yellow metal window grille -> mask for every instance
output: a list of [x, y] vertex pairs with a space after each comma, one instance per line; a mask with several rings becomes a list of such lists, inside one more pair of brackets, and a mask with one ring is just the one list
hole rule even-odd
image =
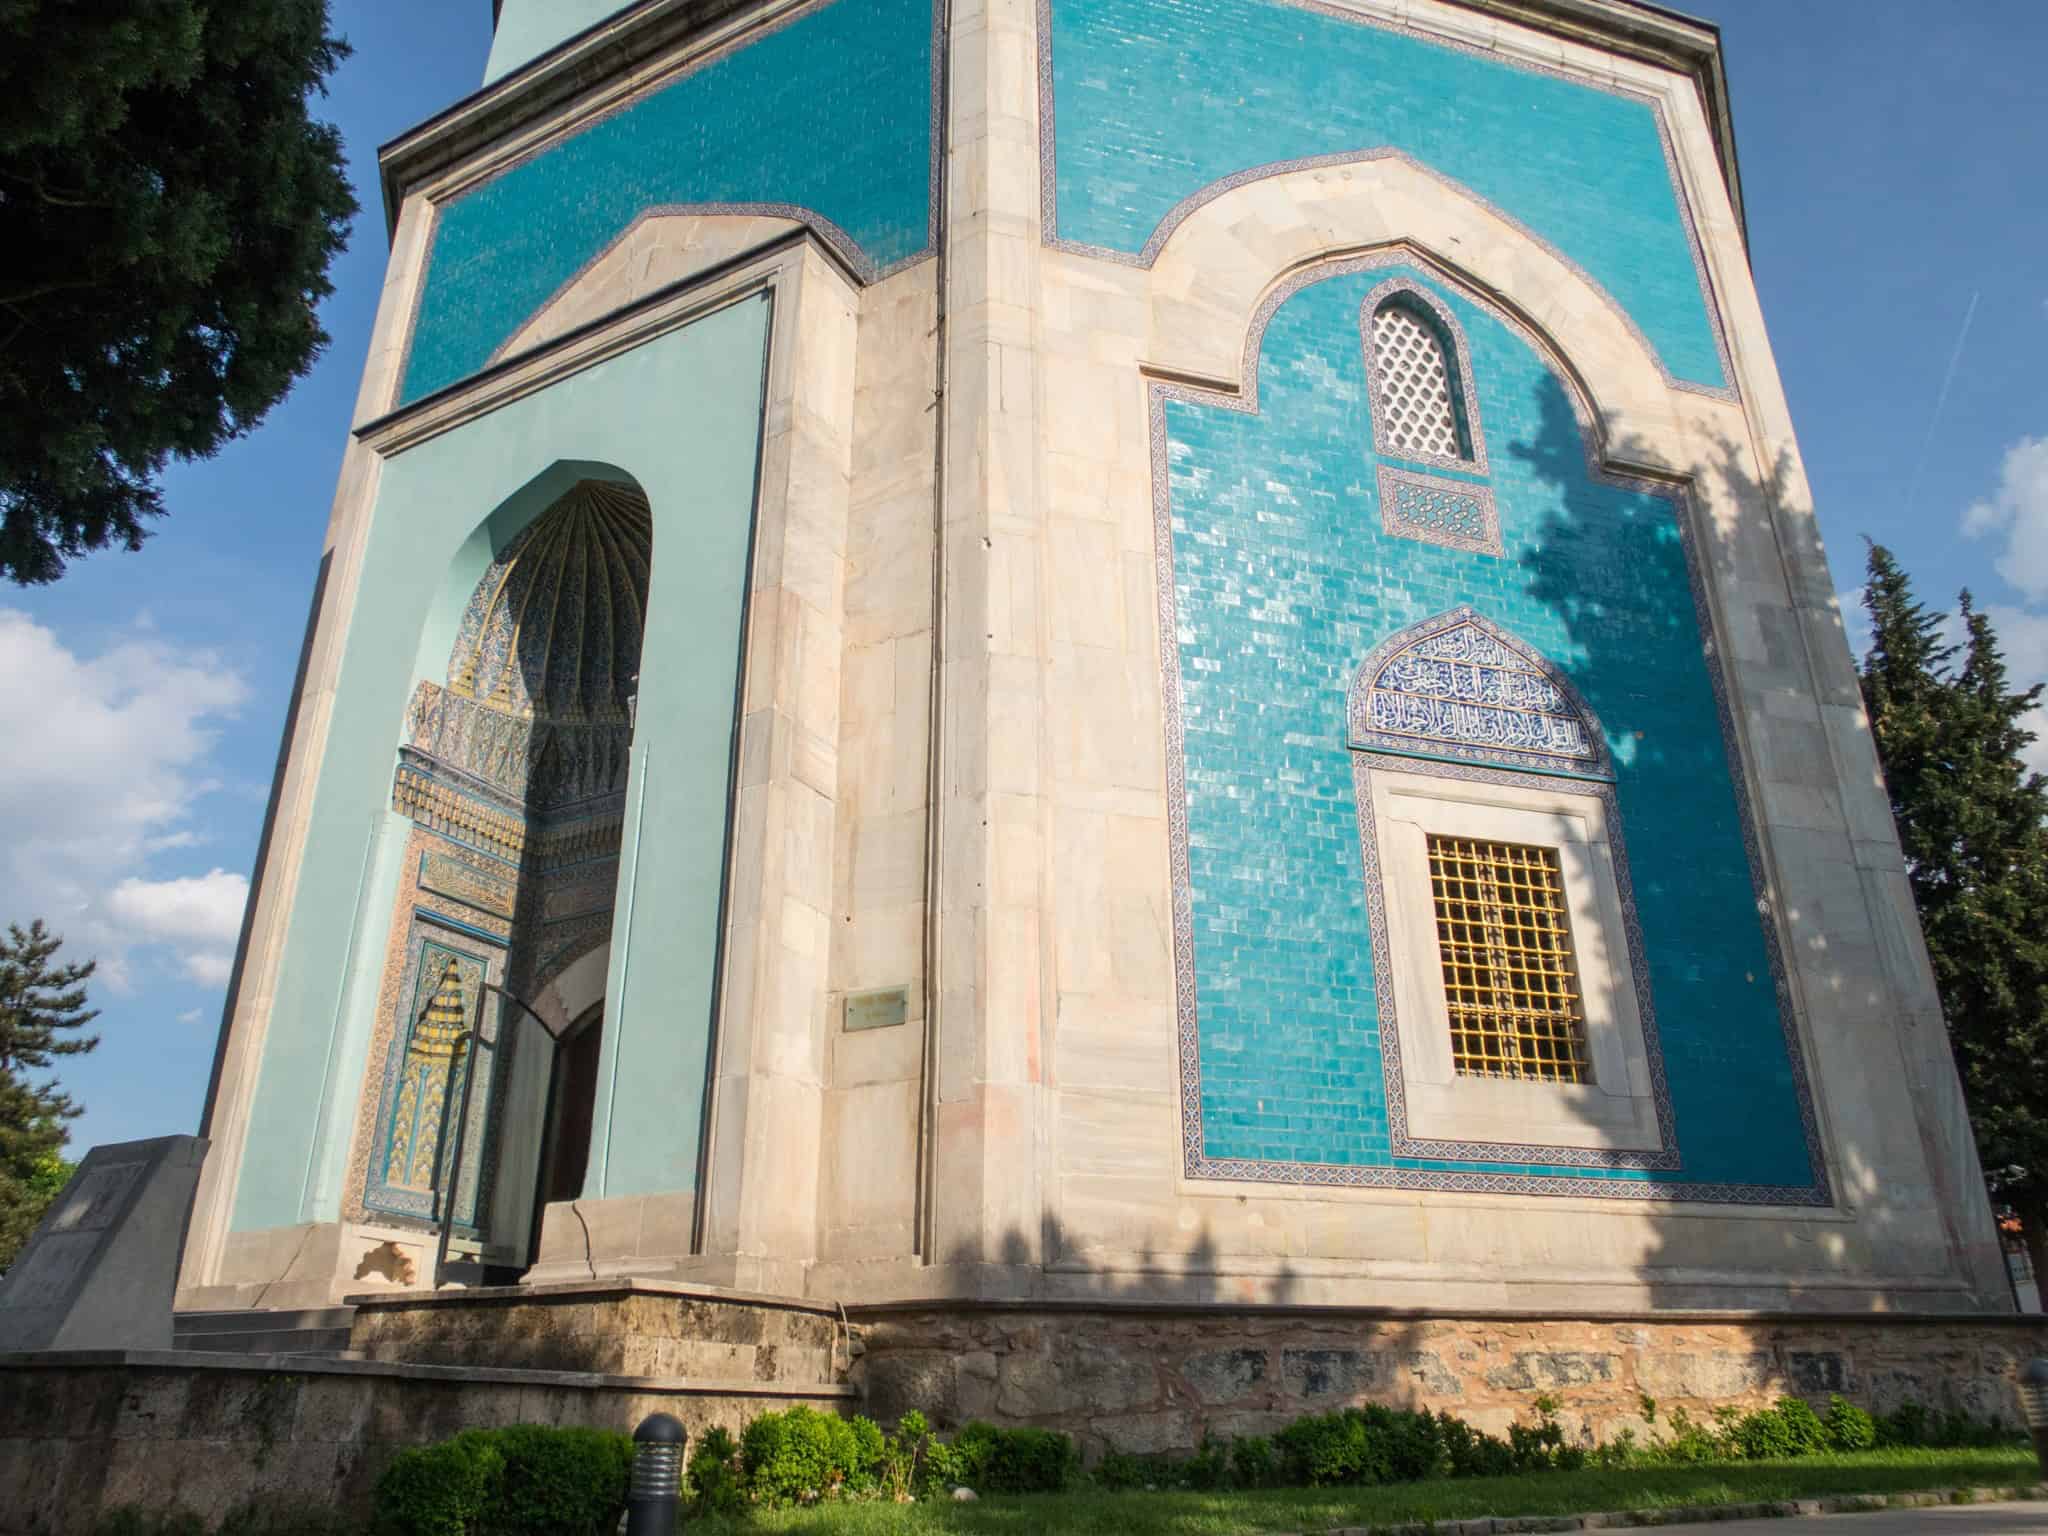
[[1428, 854], [1455, 1069], [1459, 1075], [1579, 1083], [1589, 1081], [1583, 1012], [1558, 856], [1555, 849], [1430, 834]]

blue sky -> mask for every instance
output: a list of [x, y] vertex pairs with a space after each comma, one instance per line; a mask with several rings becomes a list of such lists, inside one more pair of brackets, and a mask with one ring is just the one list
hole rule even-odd
[[[335, 0], [335, 23], [356, 47], [324, 108], [344, 132], [364, 209], [325, 314], [334, 343], [320, 364], [258, 432], [209, 463], [175, 468], [165, 482], [172, 514], [141, 553], [92, 556], [49, 590], [0, 589], [0, 714], [36, 747], [0, 759], [0, 920], [45, 916], [81, 952], [101, 956], [102, 1049], [64, 1074], [87, 1108], [73, 1146], [193, 1129], [204, 1094], [224, 985], [386, 253], [375, 147], [475, 89], [488, 51], [488, 0]], [[1929, 6], [1918, 0], [1692, 0], [1724, 29], [1756, 273], [1839, 587], [1859, 586], [1864, 534], [1892, 545], [1929, 597], [1945, 602], [1965, 583], [1994, 614], [2018, 672], [2048, 677], [2048, 198], [2040, 194], [2048, 121], [2040, 109], [2038, 61], [2048, 47], [2048, 8], [2027, 0]]]

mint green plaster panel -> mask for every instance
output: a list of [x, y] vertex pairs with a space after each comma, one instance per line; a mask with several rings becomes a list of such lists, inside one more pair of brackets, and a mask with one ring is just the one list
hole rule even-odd
[[653, 570], [608, 996], [605, 1048], [593, 1127], [591, 1193], [689, 1191], [695, 1178], [716, 963], [736, 686], [756, 480], [769, 299], [747, 299], [392, 457], [383, 467], [290, 917], [239, 1182], [233, 1226], [246, 1231], [338, 1216], [377, 989], [349, 983], [349, 971], [381, 963], [388, 939], [395, 885], [367, 844], [387, 806], [406, 704], [416, 678], [446, 670], [449, 594], [475, 581], [491, 551], [579, 477], [631, 478], [647, 493], [654, 517]]
[[609, 16], [630, 8], [618, 0], [504, 0], [498, 19], [483, 81], [487, 85], [514, 71]]

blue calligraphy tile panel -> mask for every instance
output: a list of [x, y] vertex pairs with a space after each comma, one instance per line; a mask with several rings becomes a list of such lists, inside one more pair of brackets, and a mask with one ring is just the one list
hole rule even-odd
[[1706, 292], [1690, 213], [1682, 200], [1656, 108], [1651, 102], [1316, 6], [1279, 0], [1045, 0], [1050, 61], [1041, 61], [1054, 108], [1047, 127], [1048, 236], [1077, 247], [1148, 261], [1177, 205], [1229, 178], [1290, 160], [1384, 151], [1406, 155], [1520, 223], [1590, 277], [1645, 336], [1673, 379], [1719, 392], [1730, 384], [1717, 317]]
[[1428, 627], [1375, 666], [1352, 701], [1351, 744], [1356, 748], [1438, 755], [1446, 754], [1565, 773], [1605, 771], [1605, 747], [1591, 738], [1583, 713], [1535, 659], [1461, 609]]
[[[1677, 501], [1594, 473], [1569, 395], [1534, 350], [1499, 317], [1441, 283], [1433, 286], [1466, 330], [1492, 446], [1489, 485], [1498, 512], [1500, 555], [1427, 543], [1385, 531], [1356, 315], [1379, 270], [1313, 281], [1278, 306], [1263, 337], [1256, 413], [1171, 395], [1163, 402], [1199, 1066], [1200, 1154], [1261, 1178], [1310, 1164], [1311, 1182], [1395, 1182], [1459, 1176], [1640, 1180], [1744, 1192], [1698, 1198], [1825, 1200], [1810, 1101], [1781, 1006], [1773, 942], [1763, 925], [1726, 722], [1705, 647]], [[1447, 709], [1493, 743], [1488, 760], [1614, 781], [1669, 1078], [1681, 1168], [1645, 1169], [1455, 1163], [1394, 1157], [1378, 1036], [1377, 996], [1352, 771], [1353, 744], [1395, 751]], [[1362, 662], [1387, 639], [1442, 616], [1357, 688]], [[1511, 645], [1456, 617], [1462, 608], [1484, 617]], [[1555, 686], [1530, 658], [1546, 659], [1563, 681]]]
[[912, 261], [931, 248], [934, 102], [933, 0], [826, 0], [792, 20], [636, 99], [441, 206], [404, 376], [402, 402], [413, 401], [477, 372], [528, 319], [646, 213], [669, 207], [771, 211], [810, 222], [870, 276]]

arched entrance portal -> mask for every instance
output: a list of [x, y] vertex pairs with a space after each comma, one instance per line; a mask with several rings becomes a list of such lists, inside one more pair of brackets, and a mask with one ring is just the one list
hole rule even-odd
[[[394, 778], [393, 807], [412, 821], [385, 983], [384, 1047], [360, 1200], [378, 1220], [434, 1226], [451, 1213], [457, 1243], [497, 1271], [526, 1265], [536, 1200], [578, 1196], [588, 1156], [602, 1028], [602, 984], [609, 948], [652, 553], [652, 520], [646, 497], [632, 483], [586, 475], [558, 491], [561, 475], [541, 493], [496, 513], [460, 551], [444, 591], [444, 612], [429, 617]], [[563, 1041], [552, 1053], [539, 1030], [489, 999], [487, 984], [541, 1004]]]

